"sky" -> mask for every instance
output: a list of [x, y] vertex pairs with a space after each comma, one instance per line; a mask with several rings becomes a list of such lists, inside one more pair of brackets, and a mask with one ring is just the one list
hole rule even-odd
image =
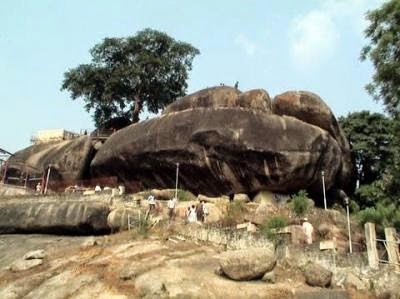
[[241, 91], [260, 87], [267, 90], [271, 97], [289, 90], [307, 90], [319, 94], [338, 117], [351, 112], [365, 110], [383, 112], [382, 105], [373, 101], [364, 88], [371, 78], [374, 69], [368, 61], [361, 62], [359, 58], [361, 49], [368, 41], [364, 39], [363, 32], [366, 26], [365, 11], [379, 7], [383, 0], [225, 0], [216, 1], [140, 0], [135, 1], [69, 0], [0, 0], [0, 147], [13, 153], [30, 145], [30, 139], [38, 130], [62, 128], [76, 132], [94, 129], [91, 115], [84, 110], [82, 100], [71, 101], [68, 92], [60, 91], [64, 72], [82, 63], [90, 62], [89, 49], [106, 37], [127, 37], [147, 27], [163, 31], [178, 40], [189, 42], [200, 50], [201, 54], [195, 58], [189, 81], [188, 93], [220, 84], [233, 85], [238, 80]]

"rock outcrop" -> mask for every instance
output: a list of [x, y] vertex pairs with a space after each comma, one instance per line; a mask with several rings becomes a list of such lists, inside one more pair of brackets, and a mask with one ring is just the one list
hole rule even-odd
[[263, 248], [254, 248], [245, 250], [227, 251], [220, 255], [219, 260], [219, 264], [222, 271], [225, 275], [231, 279], [236, 280], [251, 280], [263, 277], [266, 272], [270, 272], [276, 265], [276, 259], [273, 252], [267, 249]]
[[304, 273], [305, 279], [307, 284], [311, 286], [324, 287], [329, 287], [331, 283], [333, 274], [331, 271], [318, 264], [314, 263], [309, 263], [309, 264], [305, 266]]
[[8, 171], [9, 176], [18, 176], [22, 173], [27, 173], [39, 175], [43, 174], [50, 165], [52, 166], [51, 177], [52, 181], [57, 180], [63, 180], [65, 181], [82, 179], [89, 171], [89, 165], [94, 154], [92, 142], [90, 136], [81, 136], [81, 137], [71, 140], [37, 144], [17, 152], [8, 160]]
[[89, 201], [91, 202], [75, 201], [55, 201], [51, 202], [47, 201], [28, 201], [17, 200], [13, 201], [0, 202], [0, 234], [9, 233], [27, 233], [31, 232], [38, 233], [83, 234], [93, 234], [110, 232], [107, 223], [107, 217], [110, 212], [109, 206], [101, 202]]
[[200, 193], [210, 196], [218, 196], [222, 194], [244, 193], [251, 194], [264, 189], [280, 193], [289, 193], [306, 188], [310, 193], [319, 195], [321, 191], [321, 171], [325, 170], [325, 181], [327, 189], [340, 188], [349, 189], [351, 184], [352, 168], [348, 144], [332, 112], [320, 98], [310, 93], [290, 93], [278, 96], [273, 103], [265, 90], [255, 90], [242, 93], [231, 87], [217, 87], [203, 90], [183, 98], [168, 106], [160, 117], [134, 124], [113, 134], [100, 149], [91, 163], [91, 172], [93, 176], [117, 176], [126, 181], [139, 180], [146, 188], [166, 188], [175, 186], [175, 165], [179, 162], [180, 186], [195, 193]]

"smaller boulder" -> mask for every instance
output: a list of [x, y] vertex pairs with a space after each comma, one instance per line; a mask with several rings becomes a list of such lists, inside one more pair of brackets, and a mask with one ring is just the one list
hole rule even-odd
[[88, 237], [81, 245], [82, 250], [83, 249], [96, 246], [99, 245], [100, 245], [100, 243], [95, 237], [91, 236], [92, 237]]
[[222, 253], [219, 258], [219, 264], [224, 274], [229, 278], [233, 280], [244, 281], [258, 279], [262, 277], [266, 272], [270, 272], [276, 265], [276, 259], [273, 252], [271, 250], [264, 248], [254, 248], [250, 249], [230, 251]]
[[254, 214], [249, 220], [253, 223], [259, 225], [263, 225], [266, 221], [266, 220], [277, 212], [277, 207], [274, 205], [268, 202], [262, 202], [257, 208], [254, 213]]
[[353, 273], [352, 272], [348, 272], [350, 273], [347, 273], [344, 283], [344, 286], [347, 288], [354, 288], [358, 290], [366, 290], [368, 289], [368, 285], [366, 283]]
[[306, 283], [311, 286], [322, 287], [329, 287], [331, 284], [333, 274], [331, 271], [320, 265], [315, 263], [310, 263], [305, 266], [304, 273], [304, 274], [306, 281]]
[[267, 283], [275, 284], [274, 283], [276, 282], [276, 278], [275, 273], [274, 271], [269, 271], [271, 272], [266, 272], [262, 278], [261, 280]]
[[10, 266], [10, 270], [13, 272], [15, 272], [24, 271], [33, 268], [42, 264], [43, 264], [43, 259], [30, 259], [24, 260], [26, 259], [21, 259], [16, 261]]
[[46, 255], [46, 254], [45, 250], [41, 249], [32, 251], [26, 253], [23, 257], [24, 260], [39, 259], [43, 259]]
[[136, 210], [129, 208], [121, 207], [115, 209], [111, 211], [107, 218], [107, 224], [109, 228], [113, 231], [118, 231], [127, 230], [128, 228], [128, 217], [131, 223], [135, 221], [133, 220], [138, 218], [138, 213]]
[[215, 203], [213, 204], [222, 203], [227, 203], [229, 202], [229, 198], [228, 196], [214, 197], [208, 197], [204, 195], [200, 194], [199, 194], [197, 198], [198, 201], [203, 201], [207, 203]]
[[269, 191], [264, 190], [259, 192], [258, 192], [254, 198], [253, 197], [253, 202], [262, 203], [268, 203], [273, 204], [274, 202], [274, 198], [273, 193]]
[[244, 203], [248, 203], [250, 200], [249, 196], [247, 194], [239, 193], [240, 194], [235, 194], [233, 198], [233, 201], [240, 201]]

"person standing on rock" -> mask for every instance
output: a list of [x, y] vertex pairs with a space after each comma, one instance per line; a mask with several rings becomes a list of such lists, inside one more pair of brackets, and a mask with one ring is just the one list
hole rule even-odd
[[149, 208], [146, 215], [146, 220], [150, 214], [151, 213], [155, 211], [156, 207], [156, 200], [154, 196], [150, 194], [148, 198], [147, 198], [149, 206]]
[[313, 231], [314, 229], [312, 225], [308, 220], [307, 218], [303, 218], [303, 222], [302, 225], [304, 233], [306, 237], [306, 243], [308, 244], [312, 244], [312, 237]]
[[191, 223], [197, 222], [197, 218], [196, 209], [195, 205], [192, 205], [192, 206], [188, 208], [188, 222]]
[[197, 221], [198, 219], [200, 222], [204, 222], [204, 201], [199, 201], [201, 202], [197, 205], [196, 210]]
[[169, 200], [167, 204], [168, 209], [168, 213], [169, 221], [170, 221], [174, 218], [176, 205], [177, 200], [176, 197], [174, 197], [170, 199]]

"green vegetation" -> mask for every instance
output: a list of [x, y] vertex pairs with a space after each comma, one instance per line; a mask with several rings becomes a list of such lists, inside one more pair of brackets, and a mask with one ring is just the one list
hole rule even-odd
[[195, 56], [199, 54], [199, 50], [188, 43], [177, 41], [165, 33], [150, 29], [146, 29], [126, 38], [106, 38], [90, 50], [92, 61], [88, 64], [82, 64], [65, 72], [61, 89], [69, 91], [72, 99], [82, 98], [85, 103], [85, 107], [88, 112], [94, 110], [93, 117], [97, 127], [101, 127], [115, 119], [121, 119], [121, 122], [135, 123], [139, 121], [139, 114], [145, 108], [150, 112], [155, 113], [186, 93], [188, 74], [192, 67], [192, 62]]
[[369, 24], [365, 31], [366, 38], [371, 42], [362, 49], [361, 56], [362, 60], [368, 59], [373, 63], [375, 70], [372, 80], [366, 87], [369, 93], [377, 100], [383, 101], [387, 111], [392, 115], [397, 115], [400, 111], [400, 81], [398, 81], [400, 64], [400, 57], [398, 49], [400, 42], [400, 0], [391, 0], [382, 4], [380, 8], [367, 12], [367, 19]]
[[196, 196], [195, 196], [189, 191], [184, 190], [180, 189], [178, 189], [178, 194], [177, 192], [178, 200], [181, 201], [194, 201], [196, 200]]
[[386, 115], [367, 111], [355, 112], [339, 119], [341, 125], [351, 145], [358, 179], [360, 186], [355, 193], [350, 208], [353, 212], [357, 213], [357, 217], [361, 223], [370, 222], [376, 223], [380, 231], [386, 226], [394, 226], [400, 230], [400, 203], [398, 199], [400, 195], [400, 140], [399, 130], [400, 126], [400, 80], [398, 80], [400, 69], [400, 58], [398, 47], [400, 40], [400, 0], [388, 0], [377, 9], [367, 12], [368, 26], [365, 31], [365, 35], [369, 42], [361, 51], [361, 59], [371, 61], [375, 68], [375, 72], [370, 83], [366, 87], [367, 91], [378, 101], [382, 101], [386, 110], [390, 114]]
[[290, 206], [292, 210], [296, 215], [296, 216], [301, 217], [305, 216], [308, 212], [310, 208], [310, 200], [308, 196], [308, 193], [304, 190], [300, 190], [298, 193], [293, 196], [291, 201]]
[[400, 230], [400, 212], [394, 203], [389, 204], [379, 203], [374, 207], [367, 208], [357, 213], [357, 217], [362, 225], [367, 222], [371, 222], [377, 224], [377, 231], [383, 231], [383, 227], [394, 227], [398, 230]]
[[282, 235], [276, 233], [277, 231], [278, 230], [283, 228], [287, 226], [288, 225], [288, 221], [285, 217], [280, 215], [277, 215], [270, 218], [262, 225], [261, 229], [261, 233], [269, 239], [273, 241], [274, 241], [275, 244], [279, 244], [283, 242], [283, 236], [280, 236]]
[[245, 204], [241, 201], [230, 201], [228, 205], [227, 206], [226, 212], [224, 216], [223, 223], [223, 225], [228, 226], [232, 226], [237, 224], [240, 220], [242, 217], [245, 210]]
[[151, 227], [151, 224], [148, 218], [144, 217], [139, 217], [141, 218], [138, 218], [137, 226], [135, 229], [135, 230], [139, 236], [146, 237], [149, 235]]

